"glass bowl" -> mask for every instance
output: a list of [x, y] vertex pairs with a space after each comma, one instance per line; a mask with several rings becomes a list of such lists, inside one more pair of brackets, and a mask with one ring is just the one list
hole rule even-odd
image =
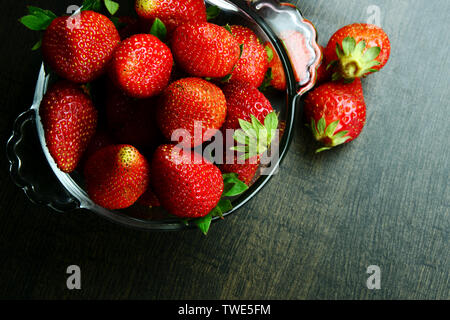
[[[287, 80], [287, 92], [272, 93], [267, 95], [274, 108], [279, 114], [280, 123], [285, 123], [285, 129], [279, 143], [279, 156], [263, 174], [259, 174], [247, 191], [232, 200], [233, 209], [223, 215], [226, 216], [238, 210], [257, 194], [268, 182], [287, 153], [293, 134], [295, 116], [299, 98], [314, 86], [316, 78], [316, 70], [322, 59], [321, 52], [316, 41], [316, 31], [313, 25], [305, 19], [295, 6], [273, 0], [248, 1], [240, 0], [206, 0], [207, 5], [217, 5], [221, 10], [217, 23], [239, 24], [249, 27], [255, 31], [264, 42], [268, 41], [272, 44], [284, 67]], [[65, 212], [77, 209], [86, 209], [116, 223], [137, 229], [170, 231], [181, 230], [194, 227], [193, 223], [187, 224], [179, 219], [168, 216], [161, 208], [147, 208], [137, 204], [128, 209], [115, 211], [107, 210], [95, 204], [88, 196], [84, 189], [83, 177], [78, 173], [66, 174], [58, 169], [47, 148], [39, 115], [40, 102], [47, 89], [50, 78], [42, 65], [36, 87], [32, 107], [20, 115], [15, 122], [12, 135], [7, 144], [7, 155], [10, 162], [10, 171], [12, 179], [26, 194], [33, 203], [48, 206], [59, 212]]]

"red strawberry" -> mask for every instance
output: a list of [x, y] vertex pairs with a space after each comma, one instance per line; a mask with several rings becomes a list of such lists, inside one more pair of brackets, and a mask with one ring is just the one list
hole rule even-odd
[[[161, 104], [158, 109], [157, 116], [159, 126], [164, 135], [167, 139], [171, 140], [172, 134], [178, 129], [186, 129], [191, 136], [191, 141], [183, 141], [183, 145], [187, 147], [191, 147], [197, 146], [210, 139], [222, 126], [226, 118], [227, 104], [225, 97], [220, 88], [213, 84], [205, 80], [198, 78], [184, 78], [173, 83], [164, 91]], [[201, 130], [202, 136], [195, 137], [195, 122], [200, 122], [202, 126]]]
[[154, 155], [152, 165], [152, 186], [162, 205], [169, 213], [184, 218], [196, 218], [203, 217], [212, 211], [220, 201], [224, 188], [224, 184], [220, 170], [200, 155], [194, 152], [185, 150], [172, 145], [163, 145], [159, 147]]
[[224, 87], [223, 92], [226, 98], [227, 104], [227, 115], [226, 120], [223, 126], [223, 130], [228, 129], [240, 129], [239, 119], [246, 121], [251, 121], [251, 115], [254, 115], [259, 121], [263, 123], [266, 116], [273, 111], [273, 109], [269, 101], [257, 88], [245, 83], [230, 83]]
[[116, 50], [113, 57], [110, 72], [111, 77], [119, 88], [123, 90], [127, 95], [137, 98], [146, 98], [157, 95], [167, 86], [170, 76], [173, 64], [173, 58], [170, 50], [166, 45], [153, 35], [147, 34], [139, 34], [131, 37], [123, 41]]
[[270, 83], [271, 86], [276, 89], [281, 91], [285, 91], [287, 87], [286, 82], [286, 77], [283, 65], [273, 46], [270, 42], [266, 42], [265, 46], [267, 46], [272, 50], [273, 56], [269, 63], [269, 68], [271, 69], [272, 79]]
[[231, 33], [221, 26], [205, 22], [196, 24], [185, 24], [177, 28], [174, 32], [172, 38], [172, 48], [175, 59], [182, 69], [194, 76], [200, 77], [221, 78], [230, 75], [239, 59], [240, 53], [239, 43]]
[[260, 163], [260, 157], [255, 157], [245, 160], [245, 163], [239, 163], [238, 156], [235, 154], [232, 160], [232, 163], [225, 163], [219, 166], [222, 173], [237, 173], [239, 180], [243, 181], [246, 185], [250, 185], [259, 167]]
[[331, 37], [325, 50], [325, 59], [327, 63], [331, 63], [335, 72], [333, 75], [334, 80], [341, 78], [349, 80], [366, 76], [383, 68], [388, 61], [390, 54], [390, 42], [388, 37], [381, 27], [369, 24], [356, 23], [344, 27], [340, 29]]
[[95, 133], [97, 122], [97, 112], [90, 98], [76, 85], [65, 81], [61, 81], [52, 86], [44, 97], [40, 107], [40, 115], [44, 129], [46, 142], [50, 153], [58, 166], [63, 171], [69, 173], [75, 170], [92, 137]]
[[316, 140], [321, 142], [326, 146], [316, 151], [318, 152], [330, 149], [335, 146], [350, 142], [359, 136], [365, 124], [366, 118], [366, 106], [363, 100], [349, 87], [345, 87], [345, 84], [331, 82], [320, 86], [309, 93], [305, 100], [304, 110], [308, 123], [310, 123], [312, 131]]
[[164, 23], [167, 28], [168, 32], [171, 32], [184, 23], [197, 23], [206, 22], [207, 17], [205, 4], [203, 0], [185, 0], [181, 1], [177, 0], [136, 0], [135, 8], [138, 15], [145, 20], [149, 20], [152, 24], [155, 18], [159, 18]]
[[147, 189], [149, 182], [149, 166], [146, 159], [141, 155], [137, 149], [129, 145], [113, 145], [101, 149], [88, 159], [84, 171], [84, 175], [86, 182], [88, 195], [95, 203], [107, 209], [115, 210], [129, 207], [135, 203], [144, 193]]
[[258, 88], [263, 83], [268, 67], [268, 57], [265, 48], [260, 43], [258, 38], [254, 32], [248, 28], [241, 26], [235, 25], [230, 27], [232, 32], [239, 44], [243, 44], [243, 49], [242, 54], [232, 73], [231, 81], [235, 81], [246, 82]]
[[120, 41], [119, 33], [112, 22], [105, 16], [92, 11], [82, 11], [80, 15], [74, 18], [65, 16], [54, 19], [47, 29], [43, 38], [42, 45], [42, 49], [45, 62], [60, 76], [73, 82], [80, 83], [86, 83], [95, 79], [105, 72], [107, 65], [112, 57], [113, 53]]

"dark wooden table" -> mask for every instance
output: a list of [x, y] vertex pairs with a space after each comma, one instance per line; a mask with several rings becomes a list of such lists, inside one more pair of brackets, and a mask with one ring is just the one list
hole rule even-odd
[[[379, 9], [381, 23], [390, 36], [392, 43], [392, 57], [386, 69], [364, 81], [368, 111], [368, 122], [362, 136], [350, 145], [315, 156], [309, 132], [299, 122], [291, 149], [280, 171], [263, 191], [238, 213], [215, 225], [206, 238], [196, 231], [173, 233], [151, 233], [135, 231], [113, 224], [85, 211], [58, 214], [47, 208], [33, 205], [9, 179], [7, 157], [0, 156], [0, 298], [53, 299], [61, 298], [216, 299], [449, 299], [449, 204], [450, 200], [449, 177], [449, 104], [449, 23], [450, 2], [445, 0], [423, 1], [359, 0], [306, 0], [298, 2], [305, 16], [315, 23], [323, 45], [338, 27], [354, 22], [365, 22]], [[30, 105], [40, 62], [39, 54], [30, 54], [29, 49], [38, 36], [19, 25], [17, 19], [25, 13], [25, 4], [34, 4], [63, 13], [70, 1], [36, 0], [2, 2], [0, 37], [2, 42], [0, 80], [0, 142], [4, 146], [10, 134], [15, 117]], [[82, 291], [69, 291], [66, 287], [66, 268], [74, 263], [82, 269]], [[366, 285], [368, 265], [378, 265], [381, 270], [381, 290], [369, 290]]]

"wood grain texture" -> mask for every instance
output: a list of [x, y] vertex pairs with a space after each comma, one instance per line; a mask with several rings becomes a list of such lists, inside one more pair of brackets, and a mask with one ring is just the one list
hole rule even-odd
[[[10, 181], [6, 156], [0, 156], [0, 298], [51, 299], [93, 298], [98, 299], [411, 299], [449, 299], [449, 251], [449, 135], [449, 29], [450, 2], [445, 0], [424, 1], [356, 0], [293, 0], [317, 27], [322, 46], [338, 27], [354, 22], [366, 22], [368, 6], [377, 5], [381, 10], [382, 25], [390, 36], [392, 44], [392, 59], [383, 71], [363, 81], [369, 113], [367, 126], [358, 140], [344, 147], [316, 156], [310, 135], [300, 120], [289, 153], [280, 171], [263, 191], [238, 213], [215, 225], [207, 238], [194, 231], [174, 233], [149, 233], [130, 230], [110, 223], [84, 210], [61, 215], [30, 203], [22, 192]], [[40, 65], [40, 54], [30, 54], [28, 49], [38, 37], [19, 25], [16, 19], [25, 13], [25, 4], [33, 4], [63, 12], [68, 3], [54, 0], [24, 1], [2, 2], [0, 37], [2, 41], [0, 80], [0, 143], [5, 146], [15, 117], [30, 105], [36, 76]], [[66, 268], [73, 263], [82, 268], [82, 291], [66, 290]], [[382, 267], [381, 290], [368, 291], [366, 267], [373, 264]]]

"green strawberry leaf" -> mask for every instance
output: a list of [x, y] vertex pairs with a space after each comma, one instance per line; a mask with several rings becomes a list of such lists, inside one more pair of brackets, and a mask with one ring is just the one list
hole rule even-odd
[[151, 28], [150, 34], [154, 35], [162, 41], [164, 41], [167, 35], [167, 29], [164, 23], [158, 18], [156, 18]]
[[[248, 187], [245, 183], [238, 179], [238, 175], [234, 173], [230, 173], [232, 174], [225, 174], [223, 175], [224, 185], [224, 189], [223, 196], [228, 197], [232, 197], [240, 195], [248, 189]], [[225, 212], [231, 209], [231, 208], [225, 211]]]
[[224, 27], [228, 32], [234, 36], [232, 32], [231, 27], [229, 24], [226, 24]]
[[32, 49], [30, 50], [35, 51], [41, 48], [42, 44], [42, 37], [32, 48]]
[[212, 20], [218, 17], [221, 11], [219, 7], [217, 6], [211, 6], [206, 9], [207, 16], [207, 21]]
[[119, 8], [119, 4], [117, 2], [110, 0], [104, 0], [105, 7], [107, 8], [108, 12], [112, 15], [116, 14]]
[[[231, 201], [226, 197], [231, 197], [239, 195], [246, 191], [248, 187], [245, 183], [238, 179], [238, 175], [235, 173], [231, 173], [229, 174], [223, 174], [224, 186], [224, 191], [220, 200], [214, 209], [207, 215], [203, 217], [192, 220], [194, 223], [201, 231], [205, 235], [207, 235], [213, 218], [218, 217], [223, 218], [223, 214], [230, 211], [233, 207]], [[181, 220], [188, 225], [188, 220]]]
[[266, 72], [264, 80], [260, 87], [257, 89], [260, 91], [266, 91], [271, 85], [271, 81], [272, 83], [273, 77], [272, 68], [268, 68], [267, 72]]
[[[272, 111], [264, 120], [264, 125], [252, 114], [250, 123], [241, 119], [239, 121], [241, 129], [235, 131], [234, 135], [234, 139], [245, 146], [245, 149], [241, 148], [239, 150], [245, 150], [245, 154], [241, 155], [241, 159], [248, 159], [264, 153], [269, 147], [275, 135], [274, 131], [278, 129], [278, 117], [276, 113]], [[238, 150], [235, 146], [232, 150]]]
[[89, 10], [98, 12], [101, 11], [102, 7], [102, 3], [101, 0], [84, 0], [81, 11], [85, 11]]
[[202, 232], [206, 236], [208, 232], [212, 221], [212, 216], [213, 218], [212, 212], [207, 215], [201, 218], [198, 218], [194, 220], [193, 221]]
[[19, 19], [22, 24], [28, 28], [34, 31], [42, 31], [46, 30], [51, 23], [57, 16], [52, 12], [48, 10], [41, 9], [37, 7], [32, 6], [28, 6], [28, 12], [29, 14]]
[[273, 59], [274, 57], [274, 54], [272, 49], [268, 44], [266, 47], [265, 45], [265, 50], [267, 54], [269, 64]]

